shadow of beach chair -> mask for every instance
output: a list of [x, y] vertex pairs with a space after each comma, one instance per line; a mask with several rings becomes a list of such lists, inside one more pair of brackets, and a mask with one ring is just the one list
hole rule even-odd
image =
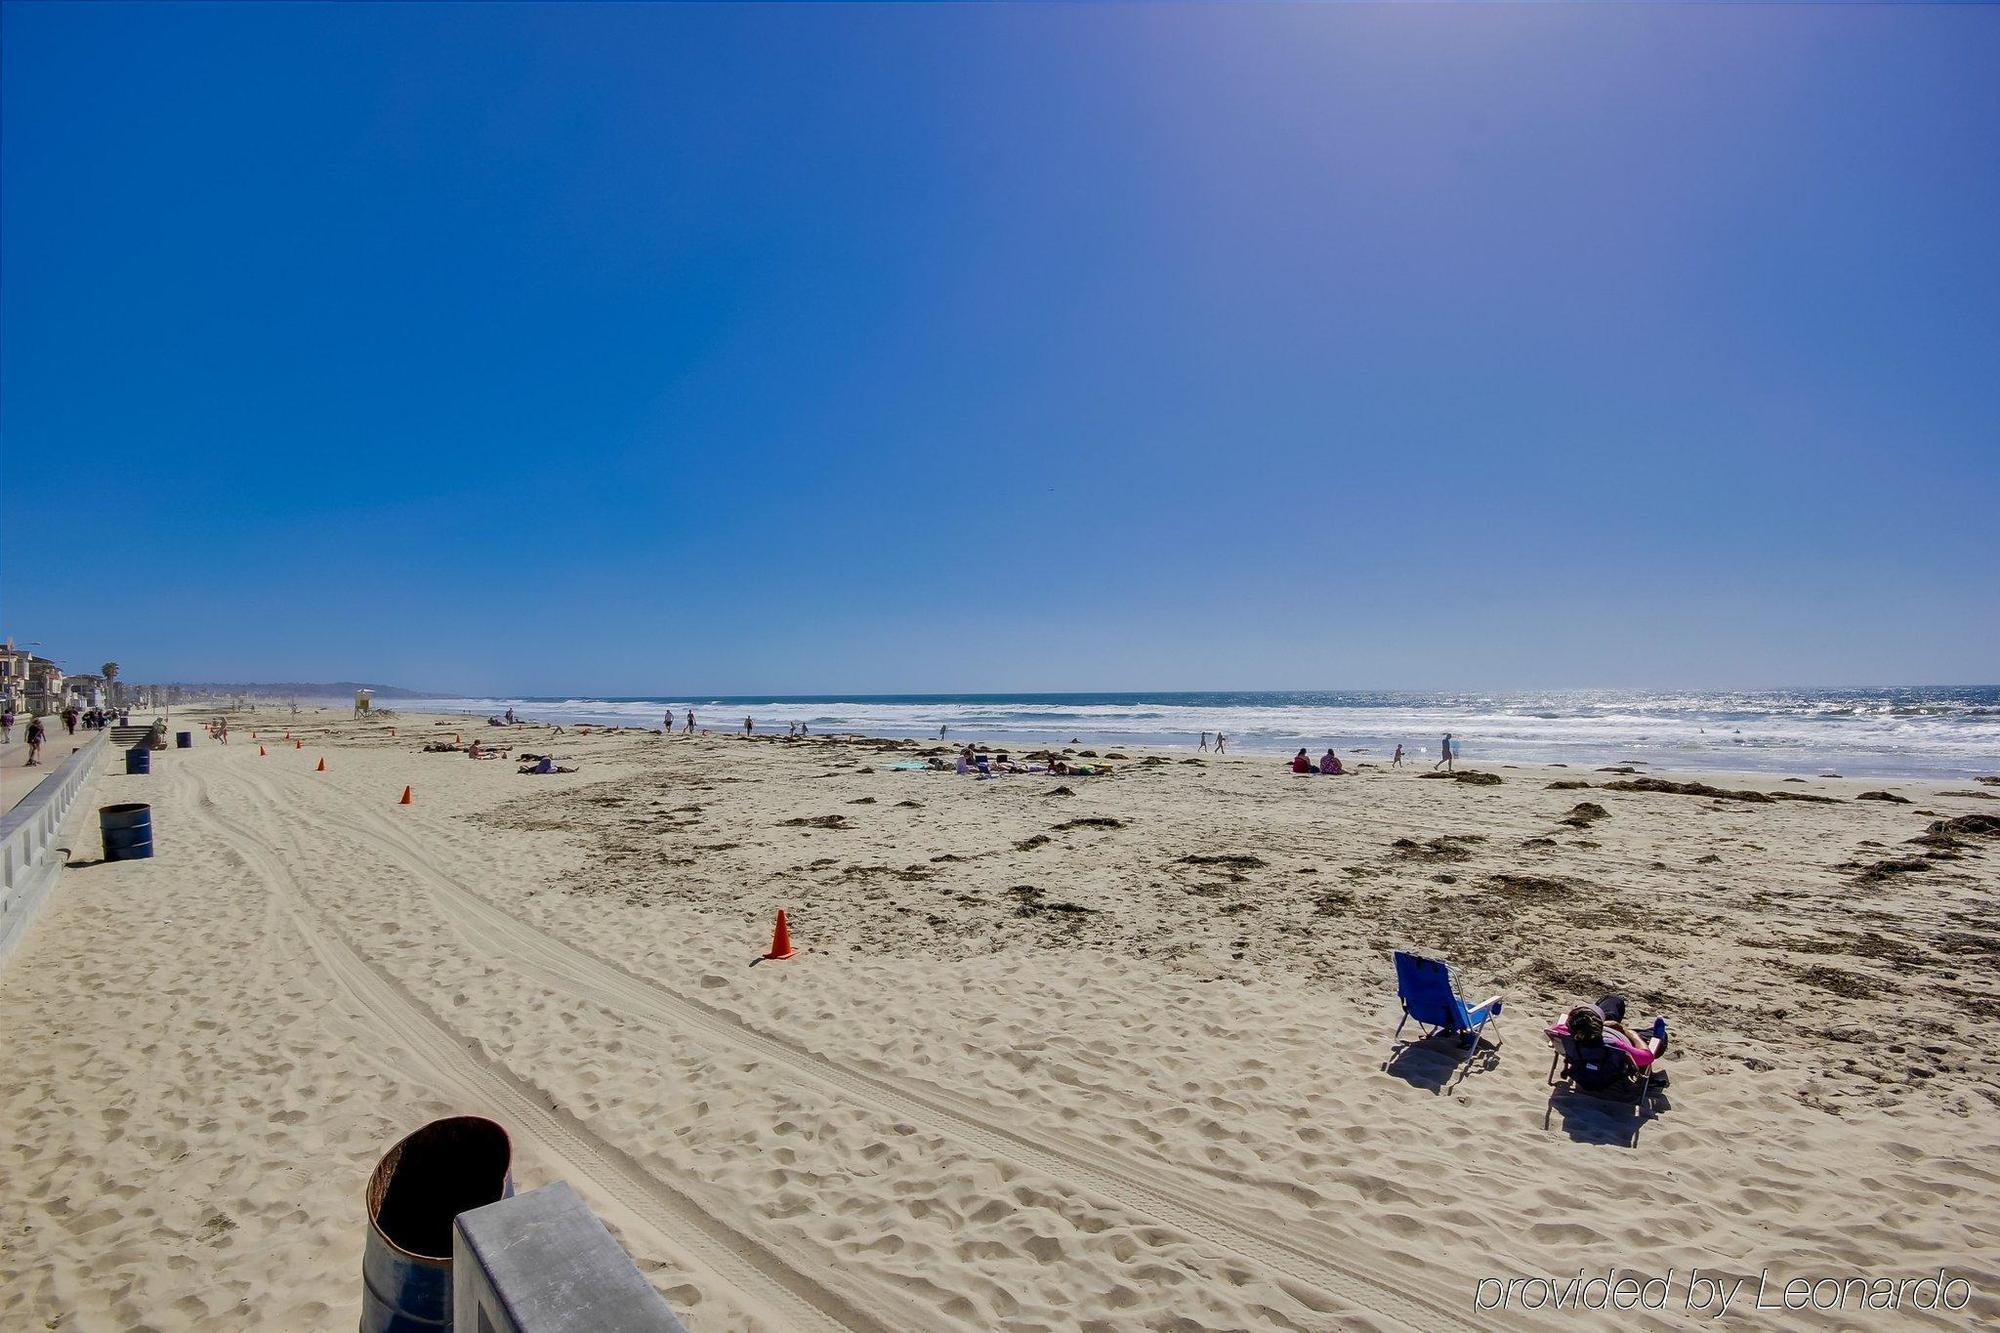
[[[1603, 1041], [1582, 1042], [1563, 1029], [1553, 1026], [1544, 1030], [1553, 1052], [1548, 1081], [1551, 1091], [1543, 1128], [1548, 1128], [1558, 1110], [1563, 1113], [1566, 1131], [1581, 1142], [1617, 1142], [1629, 1147], [1636, 1145], [1639, 1128], [1652, 1115], [1656, 1096], [1651, 1069], [1640, 1070], [1625, 1049]], [[1562, 1102], [1570, 1097], [1581, 1099], [1592, 1114], [1574, 1117]]]
[[[1488, 1023], [1495, 1024], [1504, 1007], [1498, 994], [1476, 1005], [1468, 1005], [1459, 995], [1452, 972], [1445, 962], [1397, 950], [1394, 955], [1402, 1017], [1391, 1039], [1398, 1043], [1383, 1068], [1391, 1071], [1413, 1049], [1441, 1037], [1454, 1037], [1465, 1054], [1453, 1058], [1435, 1088], [1440, 1091], [1468, 1070], [1481, 1049]], [[1403, 1031], [1411, 1022], [1417, 1025], [1417, 1036], [1410, 1042], [1401, 1042]], [[1489, 1068], [1496, 1057], [1489, 1050], [1487, 1062]]]

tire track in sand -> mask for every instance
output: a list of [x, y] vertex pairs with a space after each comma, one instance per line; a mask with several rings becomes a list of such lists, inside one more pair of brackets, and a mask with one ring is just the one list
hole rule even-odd
[[[885, 1323], [721, 1221], [547, 1099], [547, 1095], [505, 1067], [478, 1054], [475, 1047], [393, 977], [370, 965], [319, 911], [288, 868], [257, 832], [226, 815], [196, 774], [194, 812], [279, 891], [289, 920], [322, 968], [355, 1007], [382, 1032], [408, 1044], [418, 1064], [403, 1071], [423, 1083], [444, 1084], [497, 1111], [513, 1133], [525, 1131], [545, 1152], [657, 1235], [662, 1244], [736, 1292], [745, 1308], [781, 1328], [886, 1333], [896, 1327], [923, 1328], [930, 1312], [911, 1311], [908, 1324]], [[276, 812], [282, 829], [287, 815]]]
[[[988, 1117], [991, 1109], [927, 1085], [916, 1086], [854, 1069], [753, 1026], [515, 917], [441, 868], [405, 827], [364, 806], [359, 813], [382, 844], [402, 851], [401, 863], [454, 908], [447, 921], [480, 943], [485, 955], [616, 1012], [650, 1018], [775, 1063], [855, 1103], [948, 1136], [1269, 1271], [1282, 1289], [1313, 1313], [1349, 1321], [1365, 1316], [1415, 1330], [1452, 1330], [1463, 1326], [1459, 1312], [1419, 1289], [1383, 1280], [1363, 1269], [1337, 1264], [1250, 1214], [1219, 1199], [1171, 1190], [1137, 1174], [1160, 1167], [1119, 1162], [1095, 1146], [1059, 1145], [1028, 1137]], [[284, 799], [252, 774], [246, 779], [275, 805]]]

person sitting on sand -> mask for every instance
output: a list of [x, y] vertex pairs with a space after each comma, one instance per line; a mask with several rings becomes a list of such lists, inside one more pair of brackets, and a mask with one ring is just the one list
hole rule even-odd
[[543, 775], [576, 773], [576, 768], [557, 766], [552, 755], [534, 757], [534, 762], [520, 767], [517, 772], [526, 775]]
[[1065, 776], [1070, 773], [1070, 769], [1066, 762], [1059, 758], [1052, 757], [1048, 763], [1047, 770], [1051, 775]]
[[968, 743], [958, 757], [955, 770], [958, 775], [964, 775], [969, 773], [973, 770], [974, 762], [974, 752], [972, 746]]
[[1340, 760], [1333, 749], [1329, 747], [1319, 762], [1319, 773], [1323, 775], [1339, 776], [1344, 774], [1344, 769]]
[[1300, 747], [1291, 763], [1291, 771], [1295, 774], [1311, 774], [1314, 770], [1313, 765], [1305, 747]]

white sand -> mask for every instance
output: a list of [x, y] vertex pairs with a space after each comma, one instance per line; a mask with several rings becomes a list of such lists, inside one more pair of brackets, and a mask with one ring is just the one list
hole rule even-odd
[[[154, 802], [158, 858], [74, 869], [0, 983], [0, 1328], [352, 1329], [358, 1308], [362, 1183], [384, 1146], [431, 1116], [473, 1110], [510, 1127], [522, 1186], [568, 1178], [693, 1328], [1437, 1328], [1539, 1321], [1474, 1313], [1476, 1277], [1675, 1270], [1670, 1308], [1639, 1323], [1692, 1327], [1682, 1290], [1688, 1268], [1791, 1277], [1956, 1274], [1978, 1293], [1957, 1315], [1756, 1314], [1773, 1327], [2000, 1320], [2000, 1078], [1980, 1057], [2000, 1028], [2000, 843], [1974, 838], [1951, 859], [1861, 885], [1852, 866], [1944, 849], [1903, 845], [1936, 817], [2000, 810], [1968, 785], [1713, 777], [1718, 786], [1832, 795], [1839, 804], [1747, 804], [1680, 795], [1546, 790], [1550, 780], [1610, 780], [1577, 770], [1504, 768], [1491, 788], [1372, 770], [1347, 779], [1293, 779], [1268, 757], [1142, 766], [1135, 751], [1111, 779], [972, 779], [881, 770], [896, 753], [846, 745], [603, 733], [556, 742], [583, 771], [546, 779], [415, 747], [465, 725], [398, 717], [399, 737], [324, 716], [300, 719], [309, 748], [255, 752], [288, 722], [237, 723], [232, 745], [161, 754], [151, 778], [101, 777], [93, 798]], [[1583, 1103], [1549, 1108], [1543, 1023], [1614, 985], [1676, 1021], [1669, 1109], [1643, 1125]], [[1447, 1084], [1448, 1055], [1417, 1050], [1384, 1071], [1395, 1014], [1388, 949], [1438, 950], [1508, 1003], [1497, 1062]], [[751, 968], [782, 905], [804, 955]], [[1608, 813], [1585, 830], [1556, 822], [1584, 799]], [[1252, 857], [1263, 864], [1188, 865], [1187, 855]], [[1886, 785], [1913, 805], [1852, 801]], [[848, 829], [785, 825], [834, 814]]]

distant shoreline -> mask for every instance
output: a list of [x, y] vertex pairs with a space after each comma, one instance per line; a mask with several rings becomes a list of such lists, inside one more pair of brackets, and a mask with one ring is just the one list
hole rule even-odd
[[1659, 694], [1602, 691], [1501, 695], [1365, 693], [809, 696], [633, 698], [428, 697], [380, 701], [401, 711], [483, 717], [505, 713], [570, 725], [658, 728], [671, 710], [678, 728], [692, 708], [701, 728], [717, 733], [740, 731], [744, 716], [754, 717], [760, 735], [802, 724], [815, 732], [936, 740], [943, 726], [946, 740], [1015, 748], [1057, 745], [1197, 751], [1203, 731], [1226, 733], [1231, 751], [1286, 755], [1303, 746], [1316, 756], [1329, 745], [1345, 756], [1386, 761], [1400, 742], [1411, 760], [1434, 763], [1441, 733], [1451, 731], [1463, 764], [1643, 765], [1654, 770], [1964, 780], [2000, 772], [2000, 687], [1929, 688], [1873, 691], [1790, 691]]

